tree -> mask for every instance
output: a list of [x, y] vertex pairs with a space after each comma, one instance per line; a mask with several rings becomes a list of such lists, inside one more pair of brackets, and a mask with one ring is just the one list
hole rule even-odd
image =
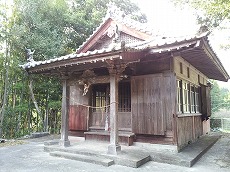
[[188, 5], [195, 9], [196, 9], [198, 20], [199, 23], [207, 26], [211, 28], [214, 27], [216, 27], [220, 25], [222, 21], [226, 20], [230, 20], [230, 1], [226, 0], [170, 0], [173, 2], [178, 5], [179, 4], [183, 6], [186, 5]]
[[3, 59], [5, 59], [1, 62], [3, 62], [2, 69], [4, 69], [6, 70], [2, 72], [2, 80], [4, 81], [2, 85], [3, 85], [3, 97], [1, 102], [0, 117], [0, 138], [2, 135], [2, 130], [3, 122], [5, 114], [7, 101], [8, 95], [8, 84], [9, 78], [8, 79], [9, 74], [10, 52], [9, 35], [10, 31], [7, 27], [9, 24], [7, 20], [8, 20], [8, 14], [7, 16], [8, 10], [7, 12], [8, 7], [6, 1], [1, 4], [3, 8], [1, 9], [0, 9], [2, 16], [2, 20], [1, 22], [3, 26], [1, 32], [1, 42], [4, 47], [5, 50], [3, 54], [1, 54]]
[[223, 104], [223, 100], [221, 95], [220, 92], [220, 88], [217, 82], [215, 81], [212, 82], [211, 93], [211, 108], [212, 112], [216, 112], [220, 110], [223, 105], [221, 104]]
[[228, 89], [226, 88], [220, 88], [217, 82], [218, 81], [212, 81], [211, 98], [211, 109], [213, 113], [216, 112], [217, 112], [221, 109], [230, 109], [230, 93]]

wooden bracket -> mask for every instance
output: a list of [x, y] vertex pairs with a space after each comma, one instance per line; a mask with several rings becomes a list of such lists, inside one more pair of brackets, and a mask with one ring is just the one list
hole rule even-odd
[[121, 75], [123, 73], [127, 66], [127, 64], [123, 62], [119, 62], [115, 63], [117, 62], [110, 60], [108, 61], [106, 61], [108, 65], [108, 67], [107, 67], [110, 74], [111, 75]]

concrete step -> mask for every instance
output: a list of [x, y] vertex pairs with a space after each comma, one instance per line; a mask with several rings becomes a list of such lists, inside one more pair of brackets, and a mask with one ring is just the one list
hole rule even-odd
[[119, 155], [121, 156], [117, 155], [119, 156], [115, 156], [111, 159], [113, 159], [115, 163], [116, 164], [129, 167], [136, 168], [137, 168], [146, 163], [150, 161], [151, 159], [150, 155], [139, 155], [138, 157], [135, 155], [129, 154], [125, 156], [126, 157]]
[[54, 152], [50, 152], [50, 155], [53, 156], [58, 157], [62, 157], [68, 159], [80, 161], [85, 162], [101, 165], [106, 166], [110, 166], [114, 164], [114, 161], [110, 159], [94, 156], [90, 156], [79, 154], [71, 153], [67, 152], [55, 151]]
[[190, 167], [194, 165], [211, 147], [216, 143], [221, 136], [217, 135], [218, 136], [210, 136], [206, 135], [204, 136], [203, 136], [195, 142], [190, 145], [189, 145], [182, 150], [179, 154], [180, 157], [184, 159], [186, 159], [183, 157], [187, 157], [187, 166]]
[[77, 147], [75, 148], [77, 149], [59, 147], [59, 146], [52, 145], [50, 146], [44, 146], [44, 150], [51, 153], [54, 152], [60, 152], [74, 154], [78, 156], [79, 155], [94, 157], [99, 157], [103, 159], [109, 159], [114, 161], [114, 163], [119, 165], [126, 166], [130, 167], [137, 168], [142, 165], [151, 160], [150, 154], [148, 153], [144, 153], [137, 151], [133, 151], [131, 150], [127, 151], [123, 150], [116, 155], [109, 155], [105, 153], [107, 152], [101, 153], [97, 153], [92, 151], [90, 148], [86, 150], [87, 149], [81, 149]]
[[47, 141], [44, 141], [44, 144], [45, 146], [58, 145], [60, 140], [51, 140]]
[[203, 136], [195, 142], [191, 144], [186, 147], [179, 153], [162, 151], [156, 152], [152, 152], [150, 151], [151, 160], [156, 162], [165, 163], [182, 166], [188, 167], [192, 167], [211, 147], [217, 142], [220, 137], [221, 136], [212, 136], [206, 135], [208, 136]]

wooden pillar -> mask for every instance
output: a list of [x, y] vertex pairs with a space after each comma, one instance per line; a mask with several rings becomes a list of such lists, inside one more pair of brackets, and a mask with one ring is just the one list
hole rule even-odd
[[62, 80], [63, 87], [62, 98], [62, 110], [61, 127], [61, 138], [59, 142], [60, 147], [61, 146], [63, 146], [65, 147], [70, 145], [70, 142], [68, 138], [69, 122], [69, 98], [68, 100], [69, 94], [69, 86], [67, 86], [67, 80], [66, 78]]
[[121, 147], [118, 142], [118, 76], [115, 74], [110, 74], [110, 103], [111, 101], [110, 110], [110, 144], [108, 147], [108, 154], [117, 155], [117, 152], [121, 150]]

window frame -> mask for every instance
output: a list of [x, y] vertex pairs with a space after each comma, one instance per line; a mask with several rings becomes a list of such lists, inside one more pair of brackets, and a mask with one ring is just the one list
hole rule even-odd
[[191, 107], [190, 100], [190, 83], [185, 81], [182, 81], [182, 94], [183, 98], [182, 96], [183, 104], [183, 113], [190, 113], [190, 105]]
[[178, 77], [176, 81], [177, 91], [176, 96], [177, 94], [177, 100], [176, 104], [177, 106], [177, 113], [180, 114], [199, 114], [200, 112], [201, 102], [200, 97], [201, 99], [200, 90], [200, 86], [194, 84], [188, 81], [179, 78]]

